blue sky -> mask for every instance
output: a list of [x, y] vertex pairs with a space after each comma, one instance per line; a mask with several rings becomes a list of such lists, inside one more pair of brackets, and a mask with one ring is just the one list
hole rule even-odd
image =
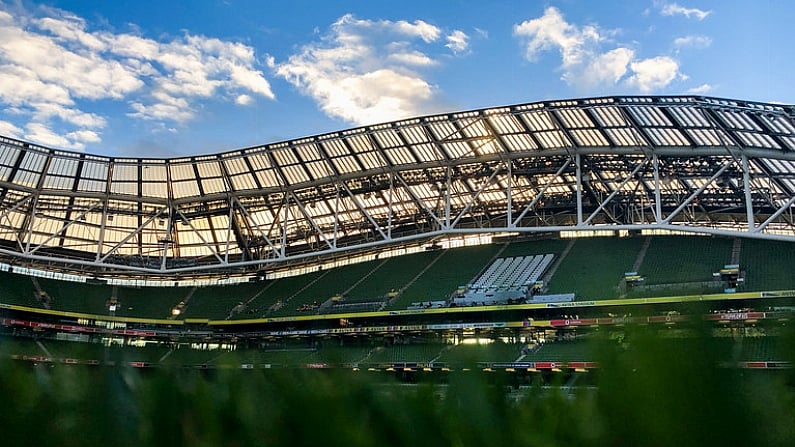
[[743, 0], [533, 1], [304, 1], [207, 0], [203, 1], [0, 1], [0, 134], [52, 147], [118, 157], [171, 157], [220, 152], [413, 116], [545, 100], [610, 95], [691, 94], [795, 104], [791, 35], [795, 6], [790, 0]]

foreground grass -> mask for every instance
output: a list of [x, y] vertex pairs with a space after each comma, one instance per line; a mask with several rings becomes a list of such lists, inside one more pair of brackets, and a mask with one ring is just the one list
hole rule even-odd
[[332, 446], [559, 446], [615, 446], [795, 445], [795, 396], [792, 371], [763, 372], [720, 367], [708, 337], [696, 337], [686, 344], [665, 342], [639, 329], [623, 349], [607, 343], [597, 348], [601, 356], [596, 388], [568, 391], [558, 387], [529, 387], [517, 398], [509, 394], [498, 376], [472, 372], [452, 374], [444, 385], [423, 384], [406, 386], [364, 372], [293, 370], [221, 370], [211, 372], [181, 369], [148, 371], [105, 367], [35, 366], [17, 362], [0, 363], [0, 429], [4, 445], [115, 446], [245, 446], [249, 445]]

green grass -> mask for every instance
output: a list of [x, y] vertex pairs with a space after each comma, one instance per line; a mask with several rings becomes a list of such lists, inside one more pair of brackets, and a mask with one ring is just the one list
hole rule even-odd
[[[468, 446], [661, 446], [795, 446], [795, 374], [792, 370], [772, 372], [733, 369], [722, 366], [712, 338], [695, 335], [686, 341], [661, 339], [656, 332], [642, 328], [628, 328], [624, 348], [608, 341], [594, 342], [593, 352], [601, 367], [592, 376], [595, 388], [530, 387], [507, 394], [513, 375], [475, 371], [449, 373], [443, 384], [398, 385], [395, 375], [346, 370], [322, 371], [303, 369], [252, 370], [136, 369], [0, 361], [0, 427], [5, 445], [113, 446], [283, 446]], [[782, 340], [790, 362], [794, 352], [791, 335]], [[568, 375], [550, 375], [552, 383], [568, 381]]]

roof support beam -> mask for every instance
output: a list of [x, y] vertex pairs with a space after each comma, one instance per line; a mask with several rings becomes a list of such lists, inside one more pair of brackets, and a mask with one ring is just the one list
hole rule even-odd
[[[454, 228], [465, 214], [470, 210], [477, 200], [480, 194], [487, 189], [500, 171], [500, 166], [502, 165], [497, 165], [492, 173], [487, 180], [483, 182], [471, 197], [471, 199], [467, 202], [465, 206], [458, 214], [454, 220], [449, 226], [448, 228]], [[449, 195], [449, 187], [448, 189], [448, 197]]]
[[630, 180], [634, 179], [639, 170], [643, 167], [648, 163], [648, 159], [647, 159], [640, 162], [630, 174], [614, 189], [610, 195], [603, 200], [601, 202], [595, 211], [593, 211], [589, 217], [582, 224], [588, 225], [591, 221], [598, 213], [604, 209], [605, 205], [613, 199], [622, 189]]
[[671, 220], [677, 215], [686, 207], [691, 204], [693, 200], [699, 195], [733, 164], [734, 160], [730, 159], [698, 189], [692, 193], [671, 213], [661, 222], [665, 224], [670, 224]]
[[163, 207], [160, 211], [152, 215], [141, 224], [137, 228], [131, 232], [109, 250], [104, 256], [99, 259], [99, 262], [104, 262], [117, 250], [125, 244], [131, 239], [137, 235], [139, 235], [143, 228], [156, 219], [163, 215], [163, 213], [168, 211], [168, 207]]
[[763, 231], [766, 227], [780, 216], [785, 212], [792, 209], [791, 208], [795, 202], [795, 196], [793, 196], [774, 213], [758, 226], [749, 230], [752, 233], [759, 233]]
[[571, 163], [571, 158], [567, 158], [563, 165], [559, 168], [551, 179], [537, 193], [531, 202], [526, 206], [515, 220], [511, 223], [510, 227], [516, 227], [529, 211], [536, 205], [546, 192], [560, 177], [563, 172]]
[[344, 182], [342, 182], [343, 187], [351, 199], [362, 214], [382, 237], [382, 238], [387, 239], [387, 235], [383, 231], [380, 225], [376, 222], [372, 216], [363, 205], [355, 194], [354, 195]]
[[279, 251], [265, 232], [263, 232], [261, 228], [263, 225], [262, 223], [258, 222], [254, 215], [250, 214], [247, 208], [240, 202], [238, 198], [233, 196], [232, 199], [232, 204], [237, 206], [243, 213], [246, 218], [255, 225], [249, 226], [259, 233], [259, 235], [266, 243], [271, 249], [274, 255], [279, 258], [283, 258], [283, 254]]
[[31, 250], [29, 250], [29, 253], [33, 253], [35, 252], [52, 240], [59, 237], [61, 235], [70, 227], [86, 216], [90, 212], [99, 207], [103, 203], [99, 203], [95, 204], [78, 215], [78, 217], [67, 222], [62, 225], [61, 228], [51, 234], [43, 241], [41, 243]]

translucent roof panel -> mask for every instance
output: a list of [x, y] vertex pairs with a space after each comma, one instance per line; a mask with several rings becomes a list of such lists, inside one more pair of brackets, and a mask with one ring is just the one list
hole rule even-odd
[[730, 138], [722, 131], [713, 129], [686, 129], [687, 134], [691, 137], [696, 144], [703, 146], [726, 146], [733, 145]]
[[383, 148], [391, 148], [398, 147], [402, 146], [402, 140], [394, 130], [390, 128], [385, 128], [381, 127], [376, 131], [373, 132], [373, 137], [378, 144]]
[[109, 163], [105, 161], [84, 160], [78, 186], [78, 191], [104, 192], [106, 188], [109, 167]]
[[635, 147], [642, 146], [648, 146], [647, 141], [636, 128], [608, 128], [604, 130], [607, 135], [615, 146]]
[[502, 139], [506, 144], [508, 151], [515, 152], [519, 152], [533, 150], [538, 148], [538, 146], [534, 140], [529, 135], [525, 134], [510, 134], [502, 136]]
[[21, 155], [22, 159], [17, 170], [16, 175], [12, 180], [16, 183], [29, 187], [37, 187], [43, 171], [47, 162], [47, 155], [36, 151], [27, 151]]
[[46, 189], [54, 189], [69, 190], [73, 188], [75, 183], [75, 179], [79, 166], [79, 160], [75, 158], [69, 158], [53, 157], [50, 162], [47, 171], [42, 187]]
[[[426, 132], [424, 127], [418, 126], [412, 126], [410, 127], [402, 128], [400, 133], [408, 144], [418, 144], [427, 143], [433, 141]], [[442, 127], [440, 129], [438, 123], [432, 124], [429, 127], [432, 132], [435, 136], [436, 140], [446, 138], [452, 133], [456, 133], [453, 127], [446, 122], [441, 123]]]
[[635, 118], [640, 125], [650, 127], [671, 127], [673, 124], [665, 115], [661, 110], [655, 107], [647, 106], [637, 106], [628, 108], [629, 113]]
[[571, 131], [571, 134], [580, 146], [596, 147], [599, 146], [609, 146], [608, 142], [599, 130], [593, 129], [576, 129]]
[[[407, 165], [416, 163], [417, 161], [413, 154], [409, 150], [402, 148], [397, 149], [388, 149], [384, 151], [392, 165]], [[431, 153], [432, 151], [427, 152]]]
[[604, 107], [595, 107], [591, 109], [591, 111], [599, 125], [605, 127], [615, 127], [626, 126], [629, 124], [619, 108], [610, 106]]
[[368, 152], [359, 153], [357, 157], [361, 164], [367, 169], [372, 169], [379, 168], [385, 166], [385, 161], [380, 151], [372, 151]]
[[654, 145], [663, 147], [670, 146], [689, 146], [689, 142], [679, 129], [671, 128], [650, 128], [646, 130]]
[[736, 132], [736, 133], [745, 145], [752, 147], [756, 147], [774, 149], [781, 149], [780, 145], [769, 135], [760, 133], [744, 132]]
[[253, 153], [247, 157], [247, 158], [253, 169], [256, 176], [260, 183], [261, 187], [266, 188], [271, 188], [280, 186], [281, 182], [271, 164], [270, 160], [265, 153]]
[[[176, 181], [193, 180], [195, 181], [196, 177], [193, 164], [170, 164], [170, 177], [172, 181]], [[144, 179], [147, 180], [159, 180], [156, 178], [148, 177], [145, 174]], [[144, 173], [148, 174], [155, 171], [150, 171], [146, 168]]]
[[673, 107], [669, 109], [671, 114], [680, 125], [690, 127], [711, 127], [713, 126], [711, 121], [702, 110], [691, 107]]
[[795, 135], [795, 124], [790, 120], [785, 117], [769, 114], [762, 114], [757, 117], [762, 121], [774, 132], [787, 135]]
[[524, 113], [520, 115], [530, 131], [552, 130], [557, 128], [556, 124], [553, 121], [548, 111], [541, 110], [528, 113]]
[[12, 169], [20, 155], [21, 151], [16, 147], [3, 144], [0, 144], [0, 181], [8, 181], [12, 171]]
[[292, 149], [288, 147], [277, 149], [270, 152], [279, 166], [284, 166], [298, 164], [299, 160], [296, 155]]
[[492, 115], [488, 117], [489, 123], [501, 134], [506, 134], [510, 133], [513, 134], [523, 132], [524, 128], [515, 116], [511, 115]]
[[715, 112], [722, 120], [726, 126], [732, 129], [758, 131], [762, 130], [758, 124], [754, 121], [752, 117], [743, 113], [732, 111], [719, 110]]
[[536, 137], [541, 143], [544, 148], [551, 148], [572, 147], [574, 146], [565, 134], [561, 131], [548, 131], [546, 132], [539, 132], [535, 134]]
[[556, 111], [561, 121], [566, 127], [573, 128], [584, 128], [595, 127], [595, 124], [587, 114], [585, 110], [579, 109], [562, 109]]

